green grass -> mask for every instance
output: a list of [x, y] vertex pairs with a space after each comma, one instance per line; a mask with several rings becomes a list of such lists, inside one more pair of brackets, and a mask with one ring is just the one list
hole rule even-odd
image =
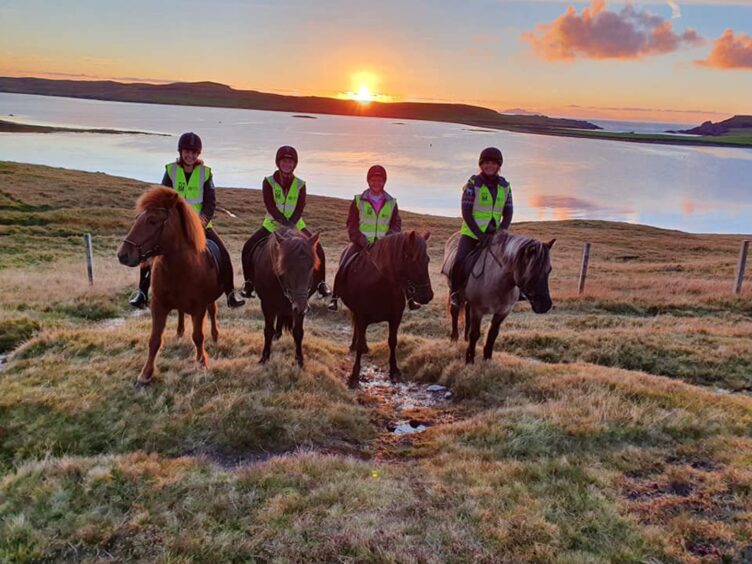
[[[739, 237], [683, 234], [641, 226], [584, 221], [520, 224], [515, 229], [539, 237], [557, 237], [551, 285], [556, 309], [537, 317], [522, 303], [503, 325], [493, 362], [464, 366], [463, 343], [449, 344], [445, 283], [438, 273], [443, 243], [457, 221], [405, 213], [405, 227], [431, 228], [431, 269], [436, 297], [431, 305], [405, 317], [397, 355], [408, 381], [446, 384], [454, 396], [447, 409], [452, 421], [384, 447], [386, 414], [370, 395], [350, 392], [344, 384], [348, 368], [349, 321], [346, 312], [332, 314], [316, 301], [306, 322], [305, 370], [295, 367], [290, 336], [274, 343], [271, 364], [259, 367], [262, 322], [257, 300], [237, 312], [220, 305], [220, 341], [208, 344], [209, 370], [195, 370], [191, 341], [174, 337], [174, 316], [170, 319], [154, 385], [139, 393], [131, 385], [145, 359], [149, 316], [130, 312], [125, 302], [138, 273], [117, 264], [114, 252], [132, 217], [131, 205], [145, 184], [101, 175], [1, 162], [0, 231], [5, 247], [0, 259], [0, 352], [9, 353], [0, 371], [0, 562], [133, 560], [161, 562], [278, 561], [743, 562], [752, 555], [752, 398], [742, 393], [716, 393], [714, 389], [743, 390], [751, 384], [752, 298], [748, 285], [740, 298], [729, 294]], [[222, 217], [216, 222], [234, 257], [261, 216], [259, 192], [222, 189], [219, 203], [241, 215], [239, 222]], [[347, 202], [311, 196], [307, 222], [322, 233], [332, 276], [343, 238]], [[595, 241], [586, 296], [576, 294], [579, 253], [584, 241]], [[86, 283], [82, 234], [87, 229], [95, 236], [95, 286]], [[386, 366], [385, 327], [370, 328], [371, 363]]]

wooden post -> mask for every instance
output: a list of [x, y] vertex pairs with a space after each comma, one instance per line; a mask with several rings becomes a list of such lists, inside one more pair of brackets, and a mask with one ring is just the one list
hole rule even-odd
[[742, 240], [737, 268], [734, 289], [734, 294], [740, 295], [745, 271], [746, 263], [750, 241], [748, 240]]
[[578, 294], [582, 294], [584, 291], [585, 283], [588, 269], [591, 246], [591, 242], [584, 243], [582, 259], [580, 276], [578, 286]]
[[92, 239], [90, 234], [86, 233], [84, 236], [86, 254], [87, 272], [90, 286], [94, 284], [93, 271], [93, 260]]

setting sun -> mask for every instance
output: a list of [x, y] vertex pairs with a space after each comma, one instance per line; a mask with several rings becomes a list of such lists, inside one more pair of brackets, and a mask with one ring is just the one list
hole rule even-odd
[[371, 102], [374, 98], [367, 85], [361, 85], [356, 93], [353, 98], [359, 101], [365, 103]]

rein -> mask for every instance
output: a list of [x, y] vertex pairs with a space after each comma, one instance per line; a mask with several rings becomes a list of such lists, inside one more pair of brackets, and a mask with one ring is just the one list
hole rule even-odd
[[[166, 216], [157, 230], [149, 237], [140, 243], [137, 243], [127, 238], [123, 241], [126, 243], [131, 245], [136, 248], [139, 254], [139, 262], [143, 262], [152, 257], [161, 254], [162, 250], [159, 244], [167, 221], [169, 218], [169, 214], [170, 210], [166, 208], [152, 208], [152, 210], [157, 210], [166, 212]], [[144, 252], [142, 251], [142, 247], [153, 240], [154, 238], [157, 242], [153, 247]], [[136, 220], [146, 213], [151, 210], [145, 210], [137, 216]]]
[[[418, 290], [425, 290], [431, 287], [430, 281], [422, 284], [417, 284], [408, 278], [406, 276], [406, 283], [405, 294], [408, 299], [413, 299]], [[365, 249], [360, 252], [364, 252], [373, 266], [374, 266], [381, 276], [390, 279], [379, 266], [373, 258], [368, 250]]]

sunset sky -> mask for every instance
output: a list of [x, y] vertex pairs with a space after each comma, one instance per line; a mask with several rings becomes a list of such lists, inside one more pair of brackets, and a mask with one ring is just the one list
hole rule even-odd
[[557, 115], [667, 120], [691, 123], [707, 117], [714, 120], [752, 111], [752, 0], [674, 0], [626, 3], [611, 1], [576, 2], [537, 0], [383, 0], [372, 2], [330, 0], [306, 1], [131, 1], [127, 2], [0, 0], [0, 75], [57, 78], [101, 78], [131, 81], [217, 81], [237, 88], [294, 94], [334, 96], [367, 90], [397, 100], [468, 102], [501, 110], [517, 108]]

